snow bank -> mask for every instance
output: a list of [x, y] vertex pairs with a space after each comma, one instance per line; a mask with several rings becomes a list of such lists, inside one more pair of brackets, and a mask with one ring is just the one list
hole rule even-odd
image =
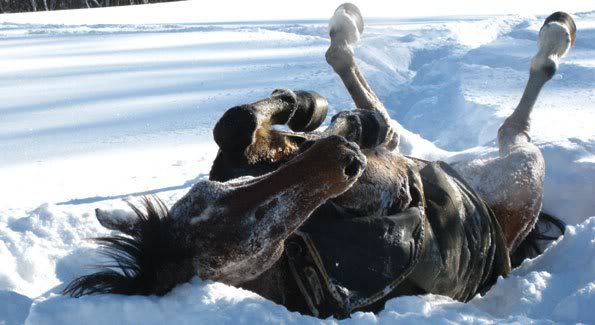
[[542, 255], [534, 259], [525, 262], [506, 279], [499, 279], [498, 284], [483, 297], [473, 300], [471, 304], [490, 313], [496, 317], [505, 317], [509, 315], [525, 315], [534, 319], [550, 319], [558, 322], [583, 323], [595, 323], [595, 316], [591, 307], [595, 301], [595, 226], [595, 217], [591, 217], [584, 222], [576, 226], [567, 226], [565, 236], [554, 244]]
[[29, 314], [29, 311], [32, 303], [31, 299], [27, 297], [11, 291], [0, 290], [0, 321], [7, 325], [18, 324], [23, 324]]
[[[255, 322], [319, 323], [313, 318], [298, 315], [248, 292], [221, 284], [195, 280], [179, 287], [164, 297], [91, 296], [73, 300], [56, 294], [64, 283], [90, 271], [87, 266], [100, 260], [93, 244], [83, 239], [107, 233], [93, 217], [94, 208], [115, 209], [126, 207], [122, 200], [155, 193], [170, 206], [195, 182], [206, 177], [217, 149], [210, 136], [213, 125], [226, 108], [267, 96], [275, 87], [314, 90], [329, 98], [330, 114], [354, 107], [350, 98], [323, 58], [328, 43], [326, 22], [255, 22], [248, 24], [198, 24], [172, 20], [171, 24], [151, 25], [139, 20], [136, 25], [84, 25], [57, 12], [36, 16], [0, 16], [0, 20], [20, 22], [0, 24], [0, 70], [0, 96], [4, 99], [0, 112], [0, 272], [0, 324], [72, 323]], [[451, 161], [495, 155], [495, 131], [516, 104], [526, 81], [529, 61], [536, 48], [535, 39], [543, 17], [516, 16], [456, 17], [375, 20], [368, 23], [355, 54], [370, 83], [402, 126], [401, 151], [418, 157]], [[464, 304], [433, 295], [392, 299], [381, 314], [357, 313], [344, 323], [370, 324], [399, 321], [420, 323], [453, 322], [460, 323], [595, 322], [590, 309], [595, 300], [595, 199], [595, 85], [593, 77], [595, 66], [595, 11], [577, 15], [578, 41], [538, 101], [532, 124], [532, 139], [543, 152], [547, 164], [544, 209], [569, 223], [567, 234], [542, 256], [519, 267], [508, 279], [501, 279], [487, 295]], [[56, 25], [40, 25], [42, 16], [63, 20]], [[111, 9], [95, 15], [108, 19]]]
[[35, 297], [72, 276], [68, 270], [68, 265], [75, 256], [84, 250], [84, 238], [90, 238], [106, 232], [88, 211], [83, 212], [77, 208], [64, 209], [54, 205], [44, 204], [23, 217], [11, 218], [3, 218], [0, 227], [0, 260], [2, 260], [2, 268], [0, 272], [0, 288], [15, 291], [31, 297]]
[[218, 283], [204, 283], [197, 279], [189, 283], [179, 286], [170, 293], [163, 297], [148, 297], [138, 296], [132, 297], [107, 295], [86, 297], [82, 299], [72, 299], [50, 294], [47, 300], [43, 298], [36, 301], [25, 324], [79, 324], [83, 322], [87, 324], [162, 324], [166, 323], [179, 324], [277, 324], [283, 322], [317, 323], [316, 319], [289, 312], [283, 307], [275, 304], [251, 292]]
[[[378, 324], [400, 322], [420, 324], [431, 324], [451, 322], [462, 324], [495, 323], [525, 323], [574, 322], [595, 323], [595, 316], [590, 308], [595, 301], [595, 260], [591, 258], [580, 258], [575, 252], [580, 252], [586, 257], [595, 256], [595, 216], [577, 226], [569, 226], [564, 237], [550, 247], [544, 255], [525, 263], [505, 279], [500, 278], [496, 286], [483, 297], [478, 297], [466, 304], [441, 296], [432, 295], [396, 298], [389, 301], [383, 311], [377, 315], [370, 313], [357, 313], [341, 323], [354, 324]], [[303, 324], [320, 323], [318, 319], [289, 312], [284, 308], [247, 291], [219, 283], [205, 282], [196, 279], [189, 283], [180, 286], [162, 298], [138, 296], [131, 297], [116, 295], [87, 296], [73, 300], [53, 293], [34, 301], [26, 324], [79, 324], [82, 320], [86, 324], [108, 324], [112, 323], [147, 324], [178, 323], [182, 324], [211, 323], [223, 324], [252, 323], [278, 324], [282, 322]], [[323, 323], [337, 323], [329, 319]]]

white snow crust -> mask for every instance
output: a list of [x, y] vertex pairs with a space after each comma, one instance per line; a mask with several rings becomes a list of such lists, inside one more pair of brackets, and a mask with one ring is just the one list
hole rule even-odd
[[[217, 149], [211, 134], [215, 122], [227, 108], [267, 96], [276, 88], [314, 90], [328, 98], [331, 116], [341, 110], [354, 108], [348, 94], [323, 57], [329, 43], [326, 20], [235, 23], [206, 23], [192, 20], [180, 3], [159, 5], [168, 22], [131, 14], [130, 8], [84, 11], [35, 14], [0, 15], [0, 201], [0, 324], [91, 324], [320, 323], [318, 319], [293, 313], [255, 294], [223, 284], [195, 279], [163, 297], [91, 296], [75, 299], [57, 294], [66, 282], [92, 271], [88, 266], [102, 261], [89, 238], [110, 233], [95, 220], [94, 209], [128, 209], [123, 200], [154, 193], [171, 206], [195, 183], [206, 178]], [[401, 151], [421, 158], [451, 161], [496, 155], [495, 132], [520, 99], [544, 16], [528, 15], [497, 15], [369, 19], [355, 51], [359, 65], [401, 129]], [[546, 160], [544, 210], [568, 222], [567, 233], [541, 256], [526, 262], [484, 295], [465, 304], [437, 295], [392, 298], [380, 314], [357, 313], [343, 322], [328, 318], [321, 323], [378, 324], [399, 321], [418, 324], [455, 323], [595, 323], [595, 163], [595, 11], [574, 14], [578, 28], [576, 42], [541, 95], [533, 113], [531, 136]], [[114, 21], [115, 16], [133, 19], [130, 25]], [[324, 14], [314, 13], [313, 18], [332, 14], [335, 5]], [[359, 4], [365, 18], [367, 8]]]

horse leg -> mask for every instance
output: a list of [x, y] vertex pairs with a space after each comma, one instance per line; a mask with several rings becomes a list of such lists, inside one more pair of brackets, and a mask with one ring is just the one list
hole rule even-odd
[[259, 130], [269, 128], [273, 125], [280, 125], [287, 124], [293, 131], [311, 131], [317, 128], [324, 120], [328, 106], [326, 99], [314, 92], [300, 91], [293, 91], [286, 89], [277, 89], [268, 97], [250, 104], [245, 104], [228, 109], [216, 124], [213, 132], [215, 141], [222, 150], [231, 151], [243, 150], [254, 143], [254, 137], [258, 136]]
[[572, 19], [568, 14], [558, 12], [548, 17], [539, 33], [539, 50], [532, 60], [529, 79], [520, 102], [514, 111], [504, 122], [498, 132], [499, 158], [469, 161], [452, 164], [486, 200], [495, 213], [505, 235], [511, 255], [535, 225], [542, 205], [545, 164], [542, 154], [536, 146], [531, 143], [529, 135], [530, 115], [541, 89], [554, 75], [558, 67], [560, 58], [564, 56], [573, 43], [576, 28]]
[[274, 91], [271, 96], [250, 104], [241, 105], [228, 109], [216, 124], [213, 132], [215, 141], [220, 149], [211, 169], [210, 180], [224, 181], [246, 175], [257, 176], [273, 171], [293, 157], [307, 134], [297, 135], [274, 130], [271, 126], [287, 124], [292, 131], [313, 131], [325, 120], [328, 105], [326, 99], [314, 92], [304, 91], [293, 91], [284, 89]]
[[398, 146], [399, 138], [386, 109], [378, 97], [369, 85], [360, 70], [354, 58], [354, 53], [352, 45], [359, 40], [359, 36], [363, 31], [363, 19], [359, 10], [354, 4], [346, 3], [337, 8], [330, 22], [330, 31], [331, 43], [329, 48], [326, 53], [326, 59], [328, 63], [339, 76], [350, 94], [357, 108], [371, 110], [378, 112], [386, 122], [389, 127], [389, 131], [384, 140], [384, 142], [390, 150], [394, 149]]

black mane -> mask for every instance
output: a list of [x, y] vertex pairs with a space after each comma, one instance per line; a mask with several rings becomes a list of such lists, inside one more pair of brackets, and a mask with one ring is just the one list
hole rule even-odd
[[100, 245], [103, 255], [111, 259], [111, 263], [98, 266], [99, 270], [95, 273], [79, 277], [73, 281], [63, 290], [63, 294], [78, 297], [83, 295], [99, 293], [103, 294], [108, 293], [132, 295], [163, 295], [169, 291], [178, 284], [189, 281], [195, 273], [192, 261], [193, 254], [191, 249], [186, 249], [180, 240], [176, 240], [176, 232], [173, 227], [173, 223], [163, 202], [155, 198], [144, 197], [141, 203], [145, 211], [132, 204], [129, 204], [137, 216], [135, 230], [132, 236], [116, 235], [91, 239]]

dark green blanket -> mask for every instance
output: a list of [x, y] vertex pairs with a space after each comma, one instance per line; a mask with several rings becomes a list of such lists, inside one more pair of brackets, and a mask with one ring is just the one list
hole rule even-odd
[[386, 300], [399, 295], [429, 293], [446, 295], [464, 302], [490, 287], [499, 275], [505, 275], [511, 270], [508, 254], [501, 229], [492, 211], [461, 177], [447, 163], [435, 162], [424, 167], [418, 175], [410, 175], [410, 186], [413, 202], [406, 211], [386, 216], [356, 216], [329, 203], [319, 209], [286, 243], [286, 251], [292, 273], [313, 314], [320, 317], [334, 316], [342, 318], [357, 310], [376, 310], [382, 307]]

